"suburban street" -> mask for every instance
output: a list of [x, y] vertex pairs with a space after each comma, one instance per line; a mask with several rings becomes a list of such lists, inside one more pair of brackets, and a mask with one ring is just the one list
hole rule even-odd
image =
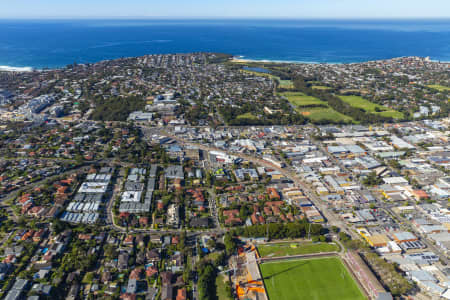
[[197, 143], [194, 143], [184, 140], [177, 136], [167, 133], [167, 131], [156, 128], [141, 127], [144, 134], [149, 139], [150, 135], [155, 133], [155, 130], [160, 132], [160, 134], [168, 136], [184, 146], [194, 146], [204, 151], [218, 151], [226, 153], [230, 155], [244, 159], [259, 165], [277, 170], [287, 178], [293, 181], [297, 186], [301, 188], [308, 198], [313, 202], [315, 206], [319, 208], [321, 212], [327, 220], [328, 224], [340, 227], [345, 232], [353, 237], [353, 238], [360, 239], [359, 235], [351, 230], [348, 229], [347, 225], [328, 209], [325, 205], [310, 189], [295, 173], [291, 168], [281, 168], [271, 163], [259, 158], [246, 154], [237, 152], [227, 151], [218, 148], [212, 147]]

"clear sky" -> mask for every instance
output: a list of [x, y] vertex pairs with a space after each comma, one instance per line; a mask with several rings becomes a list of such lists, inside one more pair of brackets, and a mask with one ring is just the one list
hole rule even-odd
[[220, 0], [85, 0], [0, 0], [0, 18], [69, 18], [73, 17], [92, 18], [99, 17], [103, 18], [114, 17], [183, 17], [190, 18], [201, 17], [205, 18], [232, 17], [312, 18], [450, 18], [450, 0]]

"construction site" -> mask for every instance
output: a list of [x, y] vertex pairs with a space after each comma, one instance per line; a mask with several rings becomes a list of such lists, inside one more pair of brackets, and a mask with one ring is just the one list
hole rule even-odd
[[[303, 285], [302, 292], [312, 293], [316, 290], [319, 294], [323, 289], [316, 289], [313, 286], [320, 283], [320, 278], [314, 279], [311, 288], [306, 287], [307, 280], [301, 276], [293, 278], [295, 282], [288, 283], [285, 279], [281, 285], [272, 279], [273, 275], [268, 274], [266, 270], [262, 273], [262, 267], [269, 263], [269, 264], [285, 262], [289, 261], [294, 262], [300, 260], [303, 264], [307, 264], [311, 265], [319, 263], [320, 260], [337, 259], [343, 263], [342, 267], [350, 272], [346, 275], [346, 271], [340, 271], [338, 276], [347, 276], [346, 280], [348, 291], [350, 293], [354, 292], [355, 299], [389, 299], [384, 297], [387, 293], [357, 254], [351, 253], [318, 253], [306, 255], [298, 255], [287, 257], [269, 258], [260, 256], [257, 249], [252, 243], [239, 249], [238, 254], [230, 260], [231, 277], [238, 299], [245, 300], [252, 299], [275, 300], [286, 298], [282, 293], [289, 293], [294, 292], [296, 286]], [[273, 296], [274, 286], [274, 282], [277, 295]], [[299, 272], [303, 273], [308, 269], [300, 269]], [[333, 286], [332, 281], [328, 283], [329, 288]], [[282, 272], [278, 272], [276, 276], [284, 272], [289, 270], [282, 270]], [[302, 296], [297, 294], [295, 300]], [[338, 289], [345, 289], [342, 285]], [[265, 283], [264, 280], [269, 280], [270, 277], [270, 281]], [[330, 269], [328, 273], [334, 273]], [[269, 283], [269, 287], [264, 285]]]
[[235, 271], [232, 277], [235, 287], [238, 299], [261, 300], [268, 300], [267, 294], [265, 290], [263, 280], [258, 265], [258, 261], [260, 258], [254, 246], [250, 245], [238, 251], [238, 255], [232, 258], [231, 262], [233, 270]]

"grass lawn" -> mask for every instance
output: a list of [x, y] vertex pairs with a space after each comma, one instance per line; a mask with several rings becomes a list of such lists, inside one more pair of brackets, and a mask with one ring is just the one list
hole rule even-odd
[[[359, 108], [361, 108], [370, 113], [378, 114], [382, 116], [395, 118], [397, 119], [401, 119], [404, 117], [403, 113], [397, 111], [375, 103], [369, 101], [365, 99], [360, 96], [356, 96], [353, 95], [349, 96], [339, 96], [339, 98], [353, 106]], [[376, 109], [380, 110], [378, 113]]]
[[[307, 242], [297, 243], [293, 242], [291, 243], [281, 243], [260, 245], [257, 247], [260, 255], [263, 257], [276, 257], [293, 255], [308, 254], [315, 253], [339, 251], [340, 247], [334, 243], [315, 243]], [[296, 246], [295, 248], [292, 246]]]
[[310, 87], [313, 89], [323, 90], [327, 90], [331, 89], [331, 87], [318, 85], [314, 85]]
[[290, 89], [294, 88], [294, 86], [291, 80], [281, 80], [280, 78], [279, 83], [280, 83], [279, 85], [281, 88]]
[[373, 113], [378, 114], [385, 117], [391, 117], [395, 119], [402, 119], [404, 118], [404, 114], [395, 110], [386, 110], [388, 111], [379, 112], [375, 112]]
[[216, 279], [216, 295], [218, 300], [231, 300], [233, 299], [229, 297], [227, 291], [226, 292], [226, 287], [228, 283], [225, 282], [225, 276], [223, 275], [218, 275]]
[[444, 91], [450, 91], [450, 87], [440, 85], [434, 84], [436, 85], [428, 85], [429, 88], [435, 89], [441, 92]]
[[361, 91], [358, 89], [341, 89], [339, 92], [343, 94], [353, 92], [353, 93], [357, 93]]
[[338, 257], [326, 258], [298, 260], [275, 262], [264, 263], [260, 265], [261, 272], [264, 279], [265, 286], [270, 300], [297, 300], [301, 299], [310, 300], [328, 300], [332, 299], [347, 300], [361, 300], [366, 299], [364, 295], [343, 264]]
[[286, 97], [290, 103], [294, 105], [299, 107], [307, 105], [316, 104], [320, 104], [327, 105], [327, 103], [317, 98], [310, 96], [308, 96], [300, 92], [283, 92], [285, 93], [280, 93], [280, 95]]
[[218, 260], [216, 259], [221, 255], [220, 252], [211, 252], [213, 253], [209, 253], [206, 257], [208, 259], [212, 261]]
[[[327, 102], [326, 102], [314, 97], [306, 95], [300, 92], [286, 92], [278, 94], [287, 98], [289, 102], [297, 107], [296, 110], [305, 116], [313, 121], [325, 120], [329, 120], [331, 122], [335, 121], [339, 121], [354, 122], [352, 118], [336, 111], [332, 108], [328, 106]], [[319, 105], [319, 104], [327, 106], [325, 107], [304, 107], [310, 105]]]
[[252, 113], [248, 112], [244, 114], [242, 114], [236, 117], [237, 119], [241, 119], [245, 118], [246, 119], [252, 119], [252, 120], [256, 119], [256, 115], [255, 117]]
[[307, 117], [313, 121], [325, 120], [329, 120], [332, 124], [334, 121], [338, 121], [353, 122], [354, 124], [354, 120], [350, 117], [340, 113], [329, 107], [325, 108], [319, 107], [317, 108], [298, 108], [297, 110], [301, 113], [306, 117]]
[[260, 72], [251, 70], [247, 70], [243, 69], [241, 71], [245, 73], [257, 76], [270, 78], [278, 81], [281, 82], [281, 79], [277, 76], [273, 75], [269, 73]]

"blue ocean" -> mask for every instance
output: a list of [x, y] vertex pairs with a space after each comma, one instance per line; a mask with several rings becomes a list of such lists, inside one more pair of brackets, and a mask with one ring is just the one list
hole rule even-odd
[[351, 63], [405, 56], [428, 56], [433, 60], [450, 61], [450, 19], [442, 20], [259, 20], [230, 19], [224, 20], [178, 20], [148, 19], [146, 20], [0, 20], [0, 66], [44, 68], [52, 68], [61, 67], [75, 62], [84, 63], [116, 58], [149, 54], [182, 53], [203, 51], [228, 53], [248, 59], [263, 60], [327, 63]]

